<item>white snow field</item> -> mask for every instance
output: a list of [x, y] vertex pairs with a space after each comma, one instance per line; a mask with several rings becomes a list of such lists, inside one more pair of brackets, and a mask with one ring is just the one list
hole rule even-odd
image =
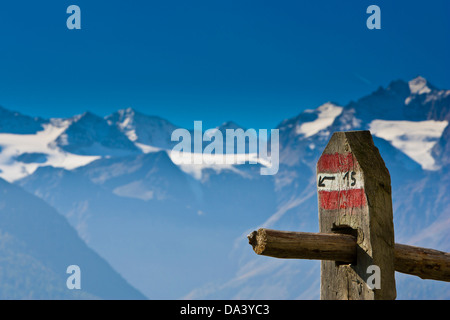
[[305, 138], [309, 137], [314, 135], [320, 131], [332, 125], [335, 119], [342, 113], [343, 107], [341, 107], [331, 103], [326, 103], [314, 110], [305, 110], [305, 112], [317, 113], [318, 118], [313, 121], [309, 122], [305, 122], [300, 125], [296, 126], [296, 134], [303, 134]]
[[424, 170], [435, 170], [439, 169], [436, 165], [431, 153], [433, 147], [437, 143], [449, 121], [437, 121], [433, 120], [423, 121], [398, 121], [374, 120], [369, 124], [369, 129], [373, 135], [386, 140], [421, 165]]
[[[0, 134], [0, 177], [10, 182], [13, 182], [31, 174], [39, 167], [44, 166], [50, 166], [68, 169], [69, 170], [85, 165], [101, 157], [97, 156], [85, 156], [72, 154], [64, 151], [52, 144], [58, 136], [62, 134], [69, 124], [68, 122], [54, 124], [43, 124], [44, 130], [40, 131], [35, 134]], [[33, 161], [29, 163], [17, 161], [17, 157], [27, 154], [38, 154], [42, 155], [43, 161], [38, 163]]]

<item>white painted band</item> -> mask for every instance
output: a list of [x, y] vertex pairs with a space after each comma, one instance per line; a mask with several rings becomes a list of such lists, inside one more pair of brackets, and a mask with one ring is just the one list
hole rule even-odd
[[336, 191], [354, 189], [363, 189], [363, 178], [361, 172], [357, 171], [347, 171], [349, 172], [329, 173], [318, 173], [317, 178], [317, 187], [320, 192], [322, 190], [327, 191]]

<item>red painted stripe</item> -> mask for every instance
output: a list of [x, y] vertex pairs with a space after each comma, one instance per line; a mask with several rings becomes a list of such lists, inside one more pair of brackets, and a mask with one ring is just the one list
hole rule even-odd
[[361, 207], [366, 205], [366, 199], [364, 189], [348, 189], [350, 190], [332, 191], [319, 191], [319, 204], [321, 208], [328, 210], [343, 209], [350, 208], [354, 208]]
[[351, 153], [343, 154], [336, 153], [334, 154], [323, 154], [320, 158], [317, 164], [317, 172], [344, 172], [349, 171], [354, 169], [355, 164], [353, 160], [353, 156]]

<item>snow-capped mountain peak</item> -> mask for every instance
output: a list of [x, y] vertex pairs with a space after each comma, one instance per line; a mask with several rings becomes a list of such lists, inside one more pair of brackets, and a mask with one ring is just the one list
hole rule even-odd
[[431, 92], [433, 88], [427, 81], [426, 79], [420, 76], [417, 76], [417, 77], [409, 81], [408, 83], [411, 94], [422, 94]]
[[15, 111], [11, 111], [0, 106], [0, 133], [30, 134], [35, 133], [43, 129], [42, 125], [46, 122], [41, 118], [27, 116]]
[[118, 110], [116, 116], [109, 116], [106, 118], [109, 125], [116, 125], [121, 131], [125, 133], [128, 138], [132, 141], [135, 142], [138, 138], [135, 131], [134, 124], [134, 118], [136, 113], [134, 109], [130, 108], [125, 109]]
[[105, 119], [91, 112], [86, 112], [80, 115], [73, 117], [71, 122], [67, 128], [55, 141], [57, 146], [68, 152], [83, 155], [98, 155], [102, 156], [119, 155], [123, 155], [135, 152], [139, 152], [139, 149], [119, 130], [114, 126], [109, 125]]
[[105, 118], [109, 125], [114, 126], [124, 134], [138, 147], [145, 152], [148, 150], [159, 149], [168, 149], [172, 148], [173, 144], [171, 140], [171, 134], [177, 127], [168, 121], [157, 116], [149, 116], [139, 112], [131, 108], [127, 108], [118, 111], [110, 115]]

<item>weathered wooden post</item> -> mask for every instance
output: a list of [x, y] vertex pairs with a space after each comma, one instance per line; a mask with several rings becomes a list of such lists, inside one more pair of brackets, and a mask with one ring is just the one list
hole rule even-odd
[[[321, 263], [321, 298], [326, 299], [396, 299], [394, 257], [394, 233], [390, 176], [382, 158], [374, 144], [369, 130], [357, 132], [340, 132], [334, 133], [324, 151], [317, 164], [317, 171], [320, 233], [342, 233], [355, 235], [357, 244], [356, 261], [350, 264], [324, 260]], [[380, 272], [381, 285], [379, 289], [371, 289], [367, 284], [367, 278], [373, 274], [367, 270], [371, 266], [375, 266]]]
[[[261, 228], [248, 236], [249, 242], [257, 254], [280, 258], [301, 259], [321, 259], [321, 299], [356, 299], [363, 300], [396, 299], [395, 271], [414, 275], [427, 279], [450, 281], [450, 254], [436, 250], [399, 244], [394, 243], [394, 233], [390, 176], [382, 158], [374, 144], [370, 131], [334, 132], [317, 164], [317, 179], [320, 233], [312, 233], [270, 230]], [[378, 285], [371, 282], [374, 277], [378, 280]]]

